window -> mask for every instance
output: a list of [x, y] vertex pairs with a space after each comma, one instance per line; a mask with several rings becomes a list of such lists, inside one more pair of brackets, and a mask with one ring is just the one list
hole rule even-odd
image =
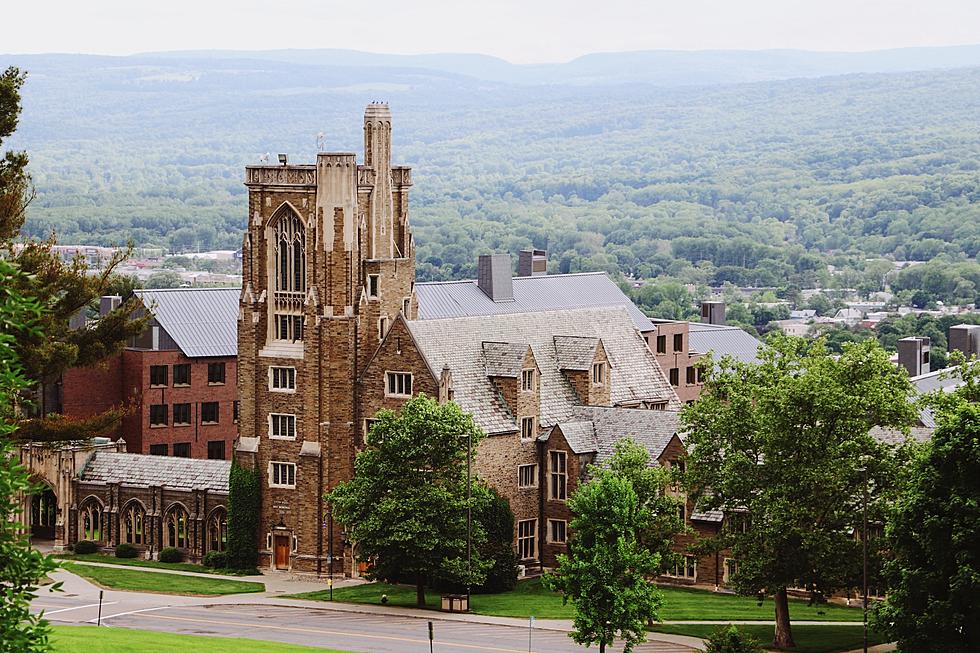
[[534, 559], [536, 556], [536, 524], [537, 520], [524, 520], [518, 521], [518, 536], [517, 540], [518, 546], [518, 556], [520, 560]]
[[691, 555], [686, 555], [680, 560], [674, 563], [665, 573], [665, 575], [681, 578], [696, 580], [697, 574], [697, 568], [696, 557]]
[[207, 447], [207, 455], [208, 459], [219, 460], [225, 460], [225, 442], [221, 439], [216, 441], [209, 441]]
[[605, 382], [605, 363], [594, 363], [592, 367], [592, 380], [593, 384], [598, 385], [603, 385]]
[[79, 511], [79, 534], [81, 539], [97, 542], [101, 542], [103, 533], [101, 521], [102, 513], [102, 505], [93, 498], [86, 501]]
[[723, 582], [727, 584], [731, 582], [732, 579], [738, 571], [738, 561], [731, 558], [724, 558]]
[[178, 457], [191, 458], [191, 443], [174, 443], [173, 448], [173, 456]]
[[688, 385], [692, 385], [696, 383], [696, 368], [692, 366], [688, 366], [686, 369], [686, 382]]
[[412, 374], [401, 372], [386, 372], [386, 396], [403, 397], [410, 397], [412, 394], [412, 383], [413, 379]]
[[666, 354], [666, 335], [660, 335], [656, 337], [656, 354]]
[[150, 405], [150, 426], [166, 426], [168, 423], [168, 405], [164, 404], [160, 405]]
[[673, 337], [673, 349], [674, 353], [683, 351], [683, 334], [675, 334]]
[[166, 387], [168, 384], [168, 367], [165, 365], [150, 365], [150, 387]]
[[191, 364], [175, 364], [173, 367], [173, 376], [174, 386], [187, 386], [191, 384]]
[[291, 463], [275, 462], [269, 462], [269, 483], [270, 487], [286, 487], [291, 488], [295, 487], [295, 475], [296, 465]]
[[191, 421], [191, 417], [190, 404], [188, 403], [173, 404], [173, 422], [174, 426], [183, 425], [190, 425]]
[[404, 298], [402, 305], [402, 312], [406, 317], [409, 316], [411, 303], [411, 298]]
[[164, 443], [165, 444], [154, 444], [150, 445], [149, 450], [150, 455], [168, 456], [168, 445]]
[[526, 488], [533, 488], [537, 486], [537, 464], [527, 464], [518, 466], [518, 487], [523, 489]]
[[532, 440], [535, 436], [535, 417], [526, 417], [521, 419], [521, 440]]
[[135, 545], [144, 545], [144, 531], [145, 511], [139, 502], [133, 502], [125, 509], [123, 517], [123, 535], [125, 543]]
[[368, 276], [368, 295], [370, 299], [377, 299], [379, 296], [379, 274], [372, 274]]
[[535, 388], [535, 383], [536, 369], [526, 369], [522, 371], [522, 391], [527, 392], [532, 392]]
[[723, 527], [725, 531], [732, 533], [747, 533], [751, 524], [751, 519], [749, 513], [744, 511], [733, 512], [725, 512]]
[[370, 434], [371, 430], [379, 420], [374, 418], [366, 418], [364, 421], [364, 440], [367, 441], [367, 439]]
[[388, 320], [387, 317], [381, 317], [378, 321], [378, 336], [379, 340], [383, 339], [387, 331]]
[[550, 498], [554, 500], [567, 500], [567, 484], [566, 453], [563, 451], [549, 451], [549, 458], [550, 484]]
[[702, 370], [700, 367], [696, 367], [696, 383], [700, 385], [703, 381], [702, 380]]
[[675, 387], [679, 386], [679, 368], [671, 368], [669, 371], [669, 380], [671, 385]]
[[296, 417], [292, 414], [281, 414], [273, 413], [269, 415], [269, 437], [275, 439], [287, 439], [294, 440], [296, 437]]
[[233, 400], [233, 422], [238, 424], [239, 420], [239, 416], [240, 404], [239, 400]]
[[670, 465], [672, 469], [684, 473], [686, 470], [686, 460], [679, 458], [670, 460]]
[[303, 320], [302, 314], [306, 288], [305, 280], [305, 239], [304, 226], [301, 217], [286, 206], [277, 212], [274, 237], [272, 241], [274, 268], [273, 322], [275, 331], [274, 336], [277, 340], [293, 341], [302, 340]]
[[271, 391], [282, 392], [291, 392], [295, 390], [296, 386], [296, 369], [293, 367], [277, 367], [273, 366], [269, 368], [269, 387]]
[[302, 339], [303, 325], [303, 317], [299, 315], [276, 315], [275, 320], [276, 334], [275, 339], [294, 342]]
[[177, 505], [172, 507], [166, 514], [164, 520], [164, 545], [168, 547], [187, 548], [188, 543], [187, 530], [188, 517], [186, 512], [181, 506]]
[[677, 512], [678, 518], [681, 523], [686, 523], [686, 505], [683, 498], [677, 505]]
[[208, 551], [225, 551], [227, 544], [227, 514], [224, 509], [218, 508], [212, 514], [207, 523], [207, 533]]
[[201, 420], [202, 424], [216, 424], [219, 420], [219, 406], [218, 402], [203, 402], [201, 405]]
[[208, 363], [208, 384], [225, 384], [225, 362], [219, 362], [217, 363]]
[[549, 520], [549, 538], [550, 542], [558, 544], [564, 544], [567, 540], [567, 522], [563, 520]]

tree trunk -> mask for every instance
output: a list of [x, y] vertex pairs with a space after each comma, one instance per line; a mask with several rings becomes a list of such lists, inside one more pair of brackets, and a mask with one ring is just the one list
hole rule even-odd
[[600, 640], [599, 645], [599, 653], [605, 653], [605, 642]]
[[417, 577], [416, 590], [417, 595], [416, 598], [417, 607], [424, 607], [426, 604], [425, 592], [424, 587], [424, 580], [421, 575]]
[[775, 628], [773, 645], [775, 648], [785, 650], [795, 648], [795, 643], [792, 637], [788, 601], [787, 589], [783, 587], [776, 591], [774, 598], [775, 606]]

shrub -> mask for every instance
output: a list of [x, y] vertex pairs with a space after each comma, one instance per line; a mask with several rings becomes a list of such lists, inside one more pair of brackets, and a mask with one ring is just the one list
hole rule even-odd
[[115, 556], [118, 558], [136, 558], [140, 552], [133, 546], [126, 543], [120, 543], [115, 549]]
[[486, 487], [487, 495], [482, 504], [475, 512], [474, 519], [483, 526], [487, 537], [479, 552], [480, 556], [487, 560], [492, 560], [493, 564], [487, 573], [486, 580], [482, 586], [473, 590], [478, 593], [497, 593], [513, 590], [517, 583], [517, 557], [511, 544], [513, 540], [514, 517], [509, 502], [492, 488]]
[[159, 561], [166, 563], [178, 563], [183, 561], [184, 555], [182, 551], [173, 547], [168, 547], [161, 550], [159, 556]]
[[89, 554], [96, 553], [99, 548], [98, 544], [92, 541], [84, 540], [80, 540], [74, 546], [74, 553], [79, 554]]
[[743, 632], [733, 625], [717, 630], [708, 637], [706, 641], [705, 653], [765, 653], [764, 649], [756, 639]]
[[227, 555], [225, 552], [211, 551], [204, 556], [203, 563], [204, 567], [219, 569], [227, 567]]

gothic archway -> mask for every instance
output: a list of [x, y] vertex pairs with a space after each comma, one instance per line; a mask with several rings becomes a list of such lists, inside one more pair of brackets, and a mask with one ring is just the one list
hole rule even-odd
[[127, 544], [139, 546], [146, 544], [145, 517], [145, 507], [137, 500], [132, 500], [125, 507], [122, 514], [121, 535], [121, 541]]
[[189, 548], [188, 529], [188, 511], [180, 504], [174, 504], [166, 511], [164, 519], [164, 546], [184, 549]]
[[105, 531], [103, 520], [103, 504], [95, 496], [90, 496], [83, 501], [78, 511], [78, 539], [92, 541], [100, 544], [107, 541], [108, 535]]
[[55, 540], [56, 530], [58, 511], [58, 501], [55, 492], [48, 483], [42, 483], [36, 492], [31, 495], [30, 530], [32, 539], [39, 540]]
[[218, 508], [213, 510], [207, 521], [206, 531], [207, 535], [207, 547], [206, 551], [225, 551], [227, 544], [227, 514], [224, 508]]

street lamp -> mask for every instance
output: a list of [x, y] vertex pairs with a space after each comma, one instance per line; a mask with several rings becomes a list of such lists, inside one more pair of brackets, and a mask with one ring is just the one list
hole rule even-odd
[[327, 557], [328, 571], [329, 578], [328, 583], [330, 595], [330, 601], [333, 601], [333, 525], [332, 510], [328, 507], [326, 514], [327, 518], [328, 538], [328, 553]]
[[467, 438], [467, 593], [467, 611], [470, 611], [471, 587], [471, 579], [472, 567], [471, 563], [472, 555], [472, 540], [471, 536], [472, 520], [472, 468], [471, 464], [472, 458], [472, 432], [468, 431], [466, 436]]
[[863, 653], [868, 653], [868, 544], [867, 540], [868, 536], [868, 521], [867, 514], [868, 492], [868, 468], [865, 466], [856, 469], [856, 471], [863, 473], [863, 485], [862, 506], [863, 520], [862, 543], [863, 571], [863, 594], [862, 598], [863, 612]]

